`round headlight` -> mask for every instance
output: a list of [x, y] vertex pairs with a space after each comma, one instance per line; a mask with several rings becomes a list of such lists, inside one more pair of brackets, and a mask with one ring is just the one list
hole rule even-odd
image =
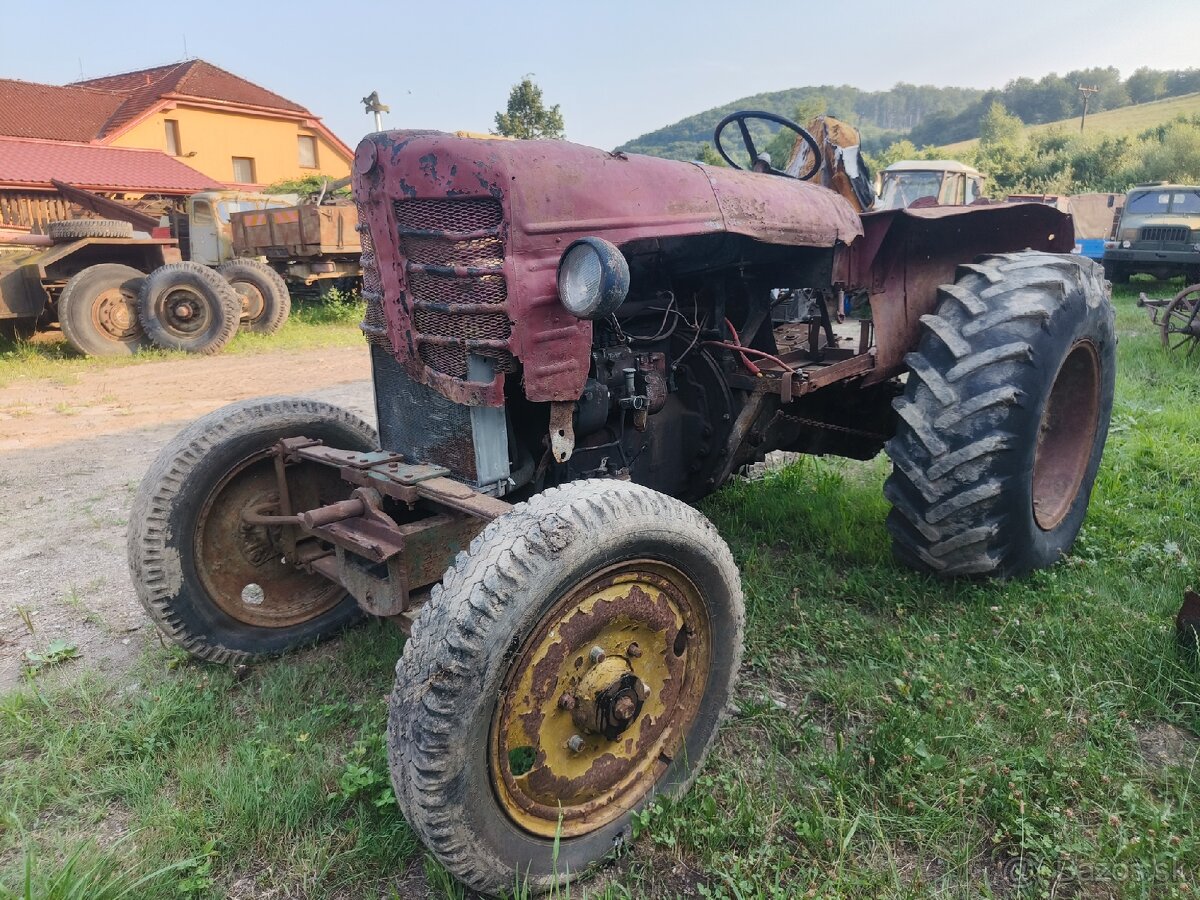
[[1127, 240], [1123, 240], [1121, 243], [1121, 247], [1124, 249], [1131, 249], [1131, 241]]
[[585, 319], [602, 319], [611, 314], [624, 300], [629, 290], [630, 276], [627, 262], [616, 246], [602, 238], [588, 237], [576, 241], [569, 246], [560, 260], [557, 279], [560, 300], [565, 308], [574, 316]]

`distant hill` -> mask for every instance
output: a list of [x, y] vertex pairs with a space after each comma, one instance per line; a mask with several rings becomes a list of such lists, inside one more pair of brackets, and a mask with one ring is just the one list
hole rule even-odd
[[[1177, 97], [1127, 106], [1087, 115], [1085, 133], [1117, 136], [1122, 135], [1134, 135], [1182, 117], [1200, 116], [1200, 92]], [[1079, 116], [1066, 119], [1026, 127], [1029, 132], [1040, 132], [1057, 128], [1076, 134], [1079, 129]], [[940, 151], [953, 158], [966, 151], [973, 150], [979, 142], [977, 138], [941, 146]]]
[[754, 95], [697, 114], [623, 144], [617, 150], [677, 159], [697, 159], [702, 145], [711, 144], [714, 127], [726, 114], [741, 109], [759, 109], [792, 118], [798, 107], [823, 108], [828, 113], [854, 125], [861, 133], [864, 147], [870, 151], [879, 150], [902, 138], [929, 116], [953, 117], [978, 103], [985, 92], [969, 88], [921, 86], [899, 83], [889, 91], [867, 92], [847, 85], [804, 87]]

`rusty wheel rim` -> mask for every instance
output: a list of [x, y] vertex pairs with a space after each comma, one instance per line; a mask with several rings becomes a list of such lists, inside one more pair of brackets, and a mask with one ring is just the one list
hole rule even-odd
[[135, 307], [136, 299], [130, 294], [118, 287], [114, 286], [105, 289], [98, 293], [91, 306], [91, 318], [94, 329], [105, 337], [118, 342], [130, 342], [140, 335], [141, 330], [137, 320]]
[[262, 291], [256, 286], [248, 282], [238, 281], [231, 283], [241, 300], [241, 315], [251, 323], [256, 323], [262, 318], [265, 310], [266, 302]]
[[511, 667], [492, 724], [490, 750], [492, 780], [502, 808], [517, 825], [536, 835], [574, 837], [597, 830], [631, 809], [647, 795], [679, 753], [704, 698], [711, 658], [710, 620], [697, 588], [680, 570], [665, 562], [643, 559], [617, 564], [596, 574], [555, 604], [528, 638]]
[[[209, 494], [197, 519], [194, 546], [195, 569], [211, 602], [228, 616], [247, 625], [274, 628], [291, 627], [316, 618], [338, 605], [345, 595], [344, 589], [319, 575], [309, 574], [285, 561], [281, 528], [248, 524], [242, 519], [245, 512], [270, 510], [278, 504], [277, 483], [272, 455], [262, 451], [233, 467]], [[315, 506], [346, 498], [347, 490], [340, 490], [336, 471], [323, 466], [300, 463], [301, 473], [289, 466], [289, 487], [298, 509]]]
[[161, 308], [163, 312], [161, 319], [166, 328], [178, 335], [188, 337], [202, 332], [207, 328], [210, 315], [209, 303], [201, 293], [186, 287], [178, 287], [169, 291], [163, 299]]
[[1200, 284], [1186, 287], [1174, 297], [1166, 308], [1161, 327], [1161, 337], [1164, 347], [1171, 352], [1179, 351], [1186, 347], [1186, 353], [1189, 358], [1200, 343]]
[[1061, 523], [1073, 504], [1087, 471], [1098, 426], [1101, 384], [1099, 354], [1091, 340], [1082, 340], [1075, 343], [1060, 366], [1047, 399], [1039, 428], [1032, 479], [1033, 513], [1038, 526], [1044, 531], [1050, 531]]

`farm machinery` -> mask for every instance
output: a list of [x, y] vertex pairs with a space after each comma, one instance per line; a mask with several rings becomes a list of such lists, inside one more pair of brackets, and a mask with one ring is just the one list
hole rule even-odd
[[1200, 284], [1194, 284], [1183, 288], [1174, 297], [1163, 299], [1149, 299], [1144, 292], [1139, 295], [1137, 305], [1148, 310], [1152, 324], [1158, 327], [1163, 345], [1171, 353], [1178, 353], [1190, 359], [1200, 343]]
[[[143, 481], [129, 522], [130, 569], [141, 601], [164, 633], [198, 657], [220, 663], [254, 661], [329, 637], [365, 615], [391, 618], [408, 633], [389, 704], [388, 743], [395, 794], [411, 827], [452, 874], [477, 891], [546, 890], [604, 858], [630, 837], [632, 817], [656, 795], [685, 792], [703, 763], [732, 695], [742, 651], [744, 604], [736, 563], [716, 529], [691, 505], [774, 448], [868, 460], [884, 448], [892, 459], [887, 526], [900, 562], [936, 576], [1020, 576], [1068, 553], [1084, 518], [1108, 430], [1115, 370], [1113, 311], [1099, 265], [1074, 255], [1070, 218], [1041, 203], [865, 212], [844, 192], [815, 183], [831, 157], [800, 124], [785, 122], [811, 150], [793, 177], [759, 157], [745, 112], [732, 117], [754, 172], [608, 152], [559, 141], [490, 141], [422, 131], [372, 133], [358, 145], [354, 167], [377, 429], [346, 411], [301, 398], [248, 400], [201, 418], [165, 447]], [[851, 321], [838, 325], [830, 313], [841, 293], [853, 298]]]

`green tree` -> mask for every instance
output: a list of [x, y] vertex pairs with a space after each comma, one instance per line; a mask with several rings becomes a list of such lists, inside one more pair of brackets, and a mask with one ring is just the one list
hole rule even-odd
[[1193, 184], [1200, 181], [1200, 126], [1183, 122], [1174, 122], [1157, 145], [1150, 141], [1143, 142], [1137, 155], [1139, 163], [1132, 171], [1130, 181], [1163, 181]]
[[1146, 67], [1139, 67], [1127, 80], [1126, 87], [1131, 98], [1134, 103], [1141, 103], [1150, 102], [1165, 96], [1167, 89], [1167, 73]]
[[699, 161], [708, 165], [720, 167], [728, 167], [727, 164], [714, 147], [708, 143], [704, 143], [700, 145], [700, 151], [698, 157]]
[[533, 82], [531, 77], [527, 76], [511, 88], [505, 112], [498, 112], [495, 117], [495, 134], [522, 139], [538, 139], [543, 138], [560, 139], [564, 138], [564, 121], [558, 104], [548, 108], [544, 105], [542, 89]]

